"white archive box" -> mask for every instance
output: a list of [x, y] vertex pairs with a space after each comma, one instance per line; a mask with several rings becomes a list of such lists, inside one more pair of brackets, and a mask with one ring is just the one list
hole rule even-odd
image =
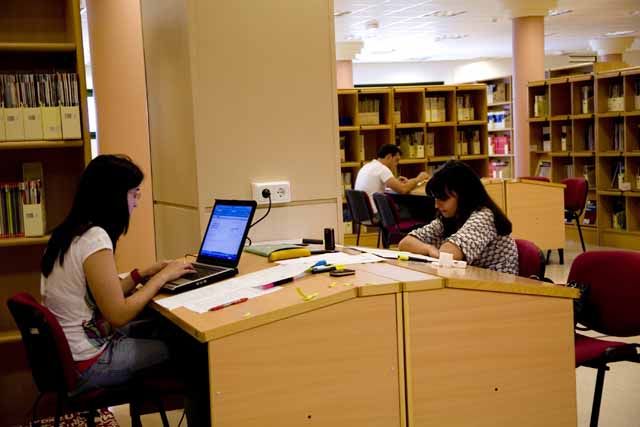
[[21, 141], [25, 139], [23, 113], [22, 108], [4, 108], [5, 122], [5, 139], [8, 141]]
[[45, 223], [44, 206], [42, 202], [38, 204], [23, 204], [23, 211], [24, 233], [26, 237], [41, 236], [45, 235]]
[[6, 140], [5, 127], [5, 121], [4, 108], [0, 106], [0, 142]]
[[62, 131], [60, 111], [60, 107], [55, 106], [53, 107], [42, 107], [43, 138], [43, 139], [47, 140], [62, 139]]
[[60, 112], [62, 128], [62, 138], [66, 140], [67, 139], [81, 139], [81, 132], [80, 117], [79, 106], [60, 106]]
[[24, 135], [26, 140], [39, 140], [43, 139], [43, 128], [41, 108], [37, 107], [23, 107], [24, 129]]

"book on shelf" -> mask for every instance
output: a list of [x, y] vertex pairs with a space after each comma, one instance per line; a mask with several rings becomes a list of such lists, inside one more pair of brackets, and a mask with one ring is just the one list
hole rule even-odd
[[426, 139], [425, 154], [427, 157], [431, 157], [435, 156], [435, 133], [429, 130], [426, 134]]
[[456, 96], [457, 116], [457, 121], [470, 121], [475, 119], [475, 113], [470, 94], [465, 94]]
[[346, 161], [346, 136], [342, 135], [339, 138], [340, 159], [341, 163]]
[[586, 164], [582, 166], [584, 167], [582, 172], [583, 176], [587, 182], [588, 186], [588, 188], [595, 188], [595, 165], [593, 164]]
[[544, 126], [542, 129], [542, 151], [546, 152], [550, 152], [551, 150], [551, 130], [549, 126]]
[[535, 175], [544, 177], [551, 178], [551, 161], [549, 160], [539, 160], [537, 166]]
[[565, 164], [564, 167], [564, 173], [567, 178], [575, 176], [574, 173], [574, 168], [573, 164]]
[[597, 218], [597, 204], [596, 200], [590, 200], [592, 199], [586, 201], [582, 223], [586, 225], [595, 225]]
[[8, 182], [0, 183], [0, 238], [40, 236], [45, 235], [44, 196], [42, 174], [42, 167], [40, 163], [25, 163], [23, 167], [23, 181], [17, 182]]
[[624, 167], [624, 161], [618, 159], [614, 168], [611, 178], [611, 184], [610, 188], [621, 188], [624, 181], [625, 168]]
[[0, 134], [0, 141], [81, 139], [80, 98], [77, 73], [36, 73], [4, 74], [0, 75], [0, 107], [0, 126], [2, 130]]
[[402, 107], [402, 99], [397, 97], [395, 98], [394, 99], [394, 114], [393, 112], [394, 123], [397, 124], [402, 122], [402, 113], [401, 115]]
[[582, 114], [587, 114], [592, 113], [593, 97], [593, 88], [589, 85], [585, 85], [580, 88], [581, 98], [581, 110]]
[[490, 174], [492, 178], [502, 178], [506, 179], [511, 178], [510, 167], [510, 161], [505, 159], [492, 159], [489, 163], [489, 168]]
[[613, 205], [612, 210], [612, 228], [618, 230], [622, 230], [626, 229], [626, 222], [625, 205], [624, 198], [616, 198]]
[[622, 118], [616, 118], [613, 125], [613, 151], [624, 151], [624, 123]]
[[447, 120], [446, 113], [446, 97], [429, 96], [425, 96], [425, 110], [426, 122], [443, 122]]
[[607, 110], [611, 112], [618, 111], [624, 111], [624, 99], [622, 85], [617, 83], [609, 85], [607, 104]]
[[510, 135], [491, 135], [489, 138], [489, 155], [508, 155], [510, 152]]
[[571, 149], [570, 144], [570, 142], [568, 142], [568, 126], [564, 125], [561, 126], [560, 141], [561, 144], [560, 151], [568, 151]]
[[380, 108], [381, 100], [376, 97], [364, 97], [364, 96], [358, 100], [358, 117], [360, 125], [380, 125]]
[[594, 151], [595, 149], [594, 127], [593, 123], [589, 123], [586, 128], [585, 130], [584, 139], [584, 145], [587, 151]]

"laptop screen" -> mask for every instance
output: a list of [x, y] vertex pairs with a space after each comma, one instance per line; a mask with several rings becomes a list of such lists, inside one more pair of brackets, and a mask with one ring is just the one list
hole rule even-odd
[[221, 265], [227, 265], [236, 266], [243, 248], [245, 239], [255, 210], [255, 202], [229, 201], [218, 200], [214, 206], [211, 216], [201, 247], [199, 254], [199, 261], [204, 261]]

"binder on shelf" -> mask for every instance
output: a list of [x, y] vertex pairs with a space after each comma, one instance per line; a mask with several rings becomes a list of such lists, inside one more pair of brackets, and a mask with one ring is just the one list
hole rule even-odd
[[7, 141], [21, 141], [25, 139], [24, 125], [24, 121], [22, 108], [16, 107], [14, 108], [5, 108], [5, 136]]
[[44, 236], [46, 229], [46, 217], [44, 208], [45, 204], [43, 178], [44, 178], [42, 164], [38, 162], [26, 163], [22, 165], [25, 190], [23, 194], [23, 207], [22, 211], [24, 227], [24, 233], [25, 237]]
[[0, 101], [0, 142], [4, 141], [6, 140], [6, 136], [5, 127], [6, 126], [5, 121], [4, 107], [2, 105], [1, 98]]
[[42, 113], [40, 108], [36, 107], [23, 107], [24, 125], [24, 136], [26, 140], [43, 140], [43, 130]]
[[43, 139], [48, 140], [57, 140], [62, 139], [62, 129], [60, 111], [60, 107], [42, 107], [43, 136]]

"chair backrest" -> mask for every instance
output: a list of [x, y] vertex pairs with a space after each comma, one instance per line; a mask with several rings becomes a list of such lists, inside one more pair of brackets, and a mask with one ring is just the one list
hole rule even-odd
[[378, 210], [378, 213], [382, 227], [387, 230], [388, 233], [397, 232], [399, 231], [398, 227], [398, 223], [396, 221], [396, 214], [391, 206], [389, 202], [389, 197], [383, 193], [373, 193], [374, 202]]
[[523, 176], [518, 179], [529, 180], [544, 182], [551, 182], [549, 178], [548, 177], [540, 176]]
[[640, 305], [640, 252], [622, 251], [590, 251], [579, 255], [572, 263], [568, 280], [588, 285], [586, 293], [584, 307], [578, 320], [582, 324], [587, 327], [603, 334], [622, 337], [640, 335], [640, 317], [637, 312]]
[[564, 194], [564, 205], [565, 209], [574, 212], [579, 216], [582, 212], [585, 206], [588, 193], [588, 184], [585, 178], [581, 177], [576, 177], [572, 178], [568, 178], [561, 181], [561, 183], [565, 185]]
[[352, 216], [352, 220], [356, 223], [361, 223], [367, 221], [372, 221], [374, 214], [371, 206], [371, 202], [367, 193], [359, 190], [346, 190], [345, 192], [348, 205]]
[[518, 252], [519, 276], [531, 278], [533, 276], [539, 280], [543, 280], [545, 273], [545, 258], [543, 252], [533, 242], [522, 239], [515, 239]]
[[399, 208], [397, 204], [391, 195], [385, 195], [390, 208], [393, 214], [394, 218], [396, 224], [399, 224], [401, 220], [400, 216], [400, 212]]
[[21, 333], [27, 356], [34, 380], [40, 392], [53, 392], [70, 391], [75, 389], [78, 377], [68, 342], [59, 323], [53, 314], [45, 307], [36, 301], [30, 294], [22, 292], [13, 296], [8, 300], [7, 305]]

